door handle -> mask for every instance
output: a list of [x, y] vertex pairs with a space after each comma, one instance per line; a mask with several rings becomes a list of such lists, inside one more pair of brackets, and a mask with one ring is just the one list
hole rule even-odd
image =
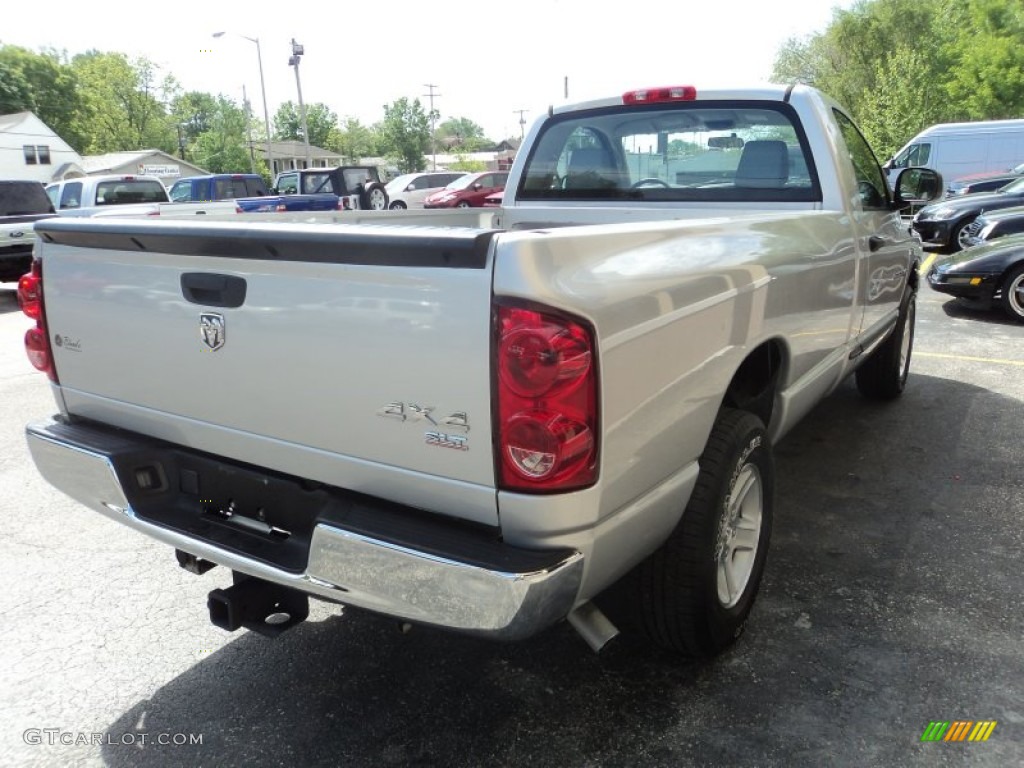
[[877, 251], [888, 244], [889, 242], [886, 238], [872, 234], [868, 239], [869, 250], [873, 252]]
[[235, 276], [213, 273], [182, 273], [180, 280], [182, 294], [187, 301], [198, 305], [228, 308], [236, 308], [242, 306], [246, 297], [247, 285], [245, 279]]

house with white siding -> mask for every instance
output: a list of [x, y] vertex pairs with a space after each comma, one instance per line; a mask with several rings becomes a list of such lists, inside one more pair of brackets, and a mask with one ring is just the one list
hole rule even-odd
[[81, 157], [74, 149], [33, 113], [29, 111], [0, 115], [0, 179], [35, 180], [45, 183], [84, 176]]

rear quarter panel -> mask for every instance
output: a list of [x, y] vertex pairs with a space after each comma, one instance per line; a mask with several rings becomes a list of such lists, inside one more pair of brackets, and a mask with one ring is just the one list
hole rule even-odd
[[499, 296], [537, 301], [584, 318], [596, 329], [600, 370], [602, 441], [600, 478], [585, 504], [505, 493], [499, 500], [506, 538], [572, 543], [574, 529], [596, 524], [692, 465], [701, 454], [729, 381], [748, 352], [767, 340], [777, 340], [785, 350], [781, 386], [795, 386], [816, 377], [827, 391], [839, 379], [849, 337], [855, 266], [853, 243], [841, 214], [806, 211], [690, 221], [597, 226], [502, 234], [495, 256], [494, 293]]

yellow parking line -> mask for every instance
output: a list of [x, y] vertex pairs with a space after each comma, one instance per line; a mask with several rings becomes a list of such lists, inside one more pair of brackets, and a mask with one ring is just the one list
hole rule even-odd
[[929, 253], [920, 266], [918, 272], [920, 274], [926, 274], [928, 269], [932, 263], [936, 258], [938, 254], [933, 252]]
[[1024, 361], [1020, 360], [1014, 360], [971, 356], [936, 353], [922, 352], [914, 349], [913, 355], [920, 357], [947, 359], [974, 362], [980, 362], [1024, 367]]

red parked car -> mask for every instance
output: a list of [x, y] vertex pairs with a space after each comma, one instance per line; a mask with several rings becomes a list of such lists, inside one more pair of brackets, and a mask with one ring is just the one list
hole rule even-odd
[[508, 177], [508, 171], [495, 172], [488, 171], [478, 173], [468, 174], [453, 182], [443, 189], [433, 193], [424, 199], [424, 207], [428, 209], [433, 208], [456, 208], [482, 207], [486, 197], [494, 193], [503, 191]]

